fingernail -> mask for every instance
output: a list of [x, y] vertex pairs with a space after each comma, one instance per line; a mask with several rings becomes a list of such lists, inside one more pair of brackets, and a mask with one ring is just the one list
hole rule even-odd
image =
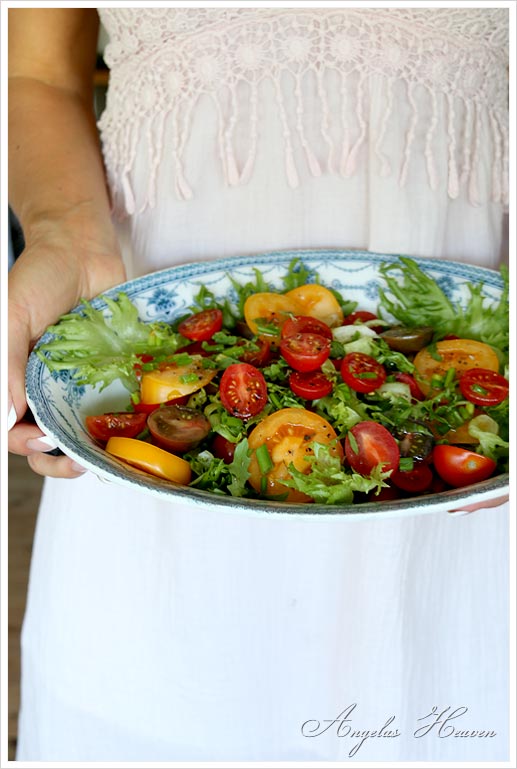
[[74, 472], [80, 473], [84, 473], [86, 472], [86, 468], [85, 468], [79, 464], [74, 461], [73, 463], [72, 461], [71, 467]]
[[9, 431], [13, 428], [17, 421], [17, 416], [16, 411], [14, 407], [15, 406], [11, 404], [8, 414], [8, 431]]
[[27, 440], [26, 445], [29, 450], [34, 451], [39, 451], [43, 452], [51, 450], [57, 447], [57, 444], [50, 438], [46, 436], [41, 437], [36, 439], [31, 439]]

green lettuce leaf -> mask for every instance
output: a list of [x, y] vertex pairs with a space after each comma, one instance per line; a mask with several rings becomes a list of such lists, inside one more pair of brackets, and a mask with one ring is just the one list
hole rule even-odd
[[435, 330], [435, 339], [449, 334], [484, 342], [505, 353], [509, 347], [509, 304], [508, 300], [509, 282], [508, 270], [503, 266], [501, 270], [504, 286], [499, 302], [494, 306], [488, 298], [483, 295], [483, 285], [468, 284], [469, 297], [465, 307], [449, 300], [433, 278], [427, 275], [412, 259], [400, 255], [398, 263], [382, 264], [379, 270], [387, 285], [387, 290], [379, 289], [380, 301], [378, 311], [380, 317], [385, 318], [387, 313], [402, 325], [410, 327], [423, 326], [432, 326]]
[[99, 385], [101, 390], [118, 378], [131, 393], [139, 389], [134, 366], [140, 363], [140, 355], [147, 354], [159, 360], [175, 353], [187, 341], [180, 335], [173, 332], [168, 324], [160, 322], [145, 323], [139, 319], [137, 309], [125, 293], [120, 293], [115, 300], [102, 296], [110, 311], [110, 317], [105, 317], [102, 311], [95, 309], [90, 302], [83, 300], [80, 312], [70, 313], [61, 317], [58, 323], [48, 329], [55, 337], [50, 341], [39, 346], [36, 352], [52, 371], [70, 370], [72, 379], [82, 385]]
[[383, 486], [387, 486], [384, 479], [390, 476], [390, 472], [385, 473], [381, 471], [380, 466], [374, 469], [370, 477], [366, 477], [352, 471], [346, 470], [342, 467], [339, 457], [333, 455], [328, 445], [315, 443], [313, 445], [314, 455], [306, 458], [311, 468], [309, 473], [300, 472], [292, 463], [289, 467], [291, 478], [286, 480], [282, 480], [283, 485], [296, 489], [312, 497], [315, 502], [326, 504], [349, 504], [353, 502], [354, 492], [367, 493], [374, 490], [378, 492]]

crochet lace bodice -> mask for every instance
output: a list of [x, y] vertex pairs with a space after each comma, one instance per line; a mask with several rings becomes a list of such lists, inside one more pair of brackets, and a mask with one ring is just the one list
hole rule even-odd
[[[330, 173], [347, 178], [368, 162], [372, 173], [397, 176], [399, 185], [407, 184], [408, 170], [417, 153], [423, 156], [428, 185], [434, 190], [440, 183], [436, 137], [446, 134], [446, 191], [451, 199], [463, 194], [473, 204], [480, 202], [480, 143], [490, 141], [491, 153], [489, 195], [494, 202], [508, 203], [508, 118], [507, 108], [508, 10], [500, 8], [297, 8], [140, 8], [101, 8], [100, 15], [110, 39], [104, 55], [111, 72], [107, 107], [99, 122], [107, 170], [116, 207], [122, 216], [153, 205], [156, 179], [165, 143], [172, 147], [174, 186], [180, 200], [195, 196], [184, 159], [200, 99], [212, 100], [217, 121], [216, 153], [226, 185], [245, 185], [253, 173], [261, 140], [260, 121], [272, 109], [279, 124], [279, 141], [283, 142], [284, 172], [282, 182], [294, 188], [300, 184], [300, 156], [313, 176]], [[133, 178], [138, 142], [146, 136], [147, 190], [137, 207]], [[402, 126], [404, 136], [399, 153], [392, 153], [387, 137]], [[372, 92], [381, 95], [381, 109], [371, 110]], [[236, 126], [245, 137], [236, 150]]]

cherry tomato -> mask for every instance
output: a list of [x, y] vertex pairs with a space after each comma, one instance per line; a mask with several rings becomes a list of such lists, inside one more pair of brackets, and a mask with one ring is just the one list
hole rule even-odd
[[502, 375], [490, 370], [478, 368], [474, 368], [466, 371], [461, 375], [459, 382], [460, 391], [465, 398], [476, 405], [485, 406], [493, 406], [499, 404], [508, 397], [509, 391], [509, 382]]
[[275, 336], [276, 331], [279, 331], [287, 319], [292, 315], [299, 315], [303, 314], [302, 306], [295, 299], [284, 294], [263, 292], [250, 295], [246, 300], [244, 306], [244, 314], [245, 320], [254, 335], [259, 335], [259, 328], [256, 322], [272, 327], [271, 334], [264, 334], [267, 336]]
[[[239, 355], [239, 359], [243, 362], [248, 363], [258, 368], [266, 366], [271, 358], [271, 349], [270, 342], [265, 338], [259, 337], [253, 340], [253, 344], [259, 349], [255, 350], [246, 349], [243, 353]], [[246, 342], [242, 342], [243, 346]]]
[[464, 448], [441, 444], [434, 447], [433, 454], [433, 460], [436, 471], [445, 482], [454, 487], [461, 487], [486, 480], [492, 475], [496, 468], [496, 462], [489, 458]]
[[377, 465], [381, 464], [384, 472], [398, 470], [400, 455], [398, 444], [391, 434], [384, 426], [372, 421], [363, 421], [353, 426], [349, 431], [345, 439], [345, 453], [347, 461], [355, 472], [368, 476]]
[[[346, 316], [343, 321], [342, 325], [353, 325], [357, 322], [364, 323], [374, 320], [379, 319], [376, 315], [368, 311], [355, 311]], [[370, 328], [378, 333], [384, 330], [385, 326], [381, 324], [377, 325], [371, 325]]]
[[191, 468], [187, 461], [171, 453], [149, 443], [131, 438], [119, 437], [111, 437], [106, 446], [106, 451], [130, 465], [150, 474], [184, 485], [188, 485], [191, 479]]
[[296, 314], [314, 317], [322, 321], [331, 328], [342, 325], [343, 319], [343, 312], [337, 300], [332, 292], [327, 288], [318, 284], [306, 284], [289, 291], [284, 295], [290, 299], [295, 301], [303, 308]]
[[310, 333], [299, 333], [282, 339], [280, 345], [280, 352], [283, 357], [291, 368], [301, 372], [308, 372], [318, 370], [329, 356], [331, 347], [330, 340], [318, 334]]
[[220, 434], [217, 433], [212, 443], [212, 451], [215, 457], [223, 460], [225, 464], [229, 464], [233, 461], [235, 450], [237, 444], [230, 441]]
[[309, 316], [295, 316], [287, 319], [282, 328], [281, 333], [282, 338], [293, 336], [299, 333], [309, 333], [318, 334], [328, 339], [332, 340], [333, 337], [331, 328], [325, 323], [317, 318]]
[[222, 405], [231, 415], [243, 419], [247, 419], [259, 413], [267, 403], [267, 385], [263, 374], [255, 367], [246, 363], [231, 364], [223, 373], [220, 384], [220, 396]]
[[210, 421], [200, 412], [187, 406], [173, 405], [171, 406], [163, 406], [151, 413], [147, 420], [147, 425], [154, 440], [159, 446], [170, 451], [182, 453], [189, 451], [198, 445], [211, 431]]
[[201, 356], [193, 356], [187, 364], [179, 365], [174, 363], [162, 364], [159, 368], [143, 373], [141, 383], [141, 402], [145, 404], [161, 403], [193, 393], [205, 386], [212, 380], [216, 373], [215, 369], [203, 367], [203, 360]]
[[[333, 455], [343, 458], [343, 450], [331, 425], [324, 419], [318, 415], [305, 409], [297, 408], [285, 408], [271, 414], [258, 424], [250, 434], [248, 438], [249, 447], [252, 451], [249, 469], [250, 476], [249, 481], [251, 485], [257, 492], [269, 495], [287, 494], [286, 502], [309, 502], [313, 500], [304, 493], [284, 486], [281, 481], [290, 478], [289, 467], [291, 463], [300, 471], [306, 473], [310, 472], [310, 464], [305, 459], [313, 454], [311, 443], [331, 444], [330, 450]], [[256, 455], [257, 449], [263, 445], [267, 446], [272, 468], [263, 476]]]
[[333, 389], [333, 383], [327, 378], [323, 372], [319, 371], [304, 372], [294, 371], [289, 375], [289, 385], [293, 393], [298, 396], [307, 400], [313, 400], [321, 398], [331, 393]]
[[189, 399], [190, 395], [186, 395], [175, 399], [171, 399], [163, 404], [161, 403], [150, 403], [148, 404], [140, 402], [134, 405], [135, 412], [142, 413], [149, 415], [156, 409], [163, 405], [186, 405]]
[[431, 381], [434, 375], [443, 376], [449, 369], [454, 368], [458, 376], [464, 371], [474, 368], [481, 368], [495, 371], [499, 371], [499, 361], [494, 349], [484, 343], [468, 339], [449, 339], [436, 343], [436, 351], [440, 359], [436, 359], [427, 348], [422, 349], [415, 357], [413, 362], [416, 370], [416, 377], [419, 386], [426, 397], [431, 391]]
[[427, 463], [415, 464], [412, 470], [402, 471], [398, 469], [393, 472], [390, 477], [390, 481], [399, 488], [407, 492], [416, 493], [421, 493], [431, 488], [434, 477], [432, 472]]
[[221, 330], [223, 323], [223, 315], [220, 309], [216, 308], [201, 311], [183, 320], [178, 327], [178, 332], [184, 337], [193, 341], [207, 341], [217, 332]]
[[107, 413], [99, 415], [89, 416], [85, 417], [85, 425], [88, 432], [93, 438], [99, 441], [108, 441], [110, 437], [115, 436], [134, 438], [143, 431], [146, 425], [146, 415], [144, 414], [129, 412], [121, 412], [117, 413]]
[[380, 387], [386, 380], [386, 372], [383, 366], [372, 357], [363, 353], [355, 352], [347, 354], [342, 361], [341, 366], [341, 375], [345, 383], [354, 390], [361, 393], [369, 393], [374, 391]]
[[396, 372], [395, 377], [396, 381], [404, 383], [408, 385], [410, 390], [411, 397], [416, 400], [420, 401], [425, 399], [424, 395], [417, 383], [415, 379], [411, 374], [404, 372]]

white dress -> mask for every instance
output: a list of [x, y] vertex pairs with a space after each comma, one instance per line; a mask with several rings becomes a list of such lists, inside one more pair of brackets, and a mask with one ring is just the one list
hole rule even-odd
[[[508, 536], [507, 505], [456, 518], [445, 514], [371, 521], [268, 520], [168, 503], [100, 481], [89, 472], [77, 480], [47, 480], [37, 527], [23, 640], [23, 680], [18, 759], [42, 761], [240, 761], [500, 761], [508, 759]], [[497, 267], [500, 258], [501, 222], [507, 199], [507, 11], [499, 9], [116, 9], [100, 11], [111, 40], [106, 56], [112, 70], [108, 107], [100, 123], [114, 207], [132, 276], [185, 261], [295, 247], [348, 247], [454, 259]]]

